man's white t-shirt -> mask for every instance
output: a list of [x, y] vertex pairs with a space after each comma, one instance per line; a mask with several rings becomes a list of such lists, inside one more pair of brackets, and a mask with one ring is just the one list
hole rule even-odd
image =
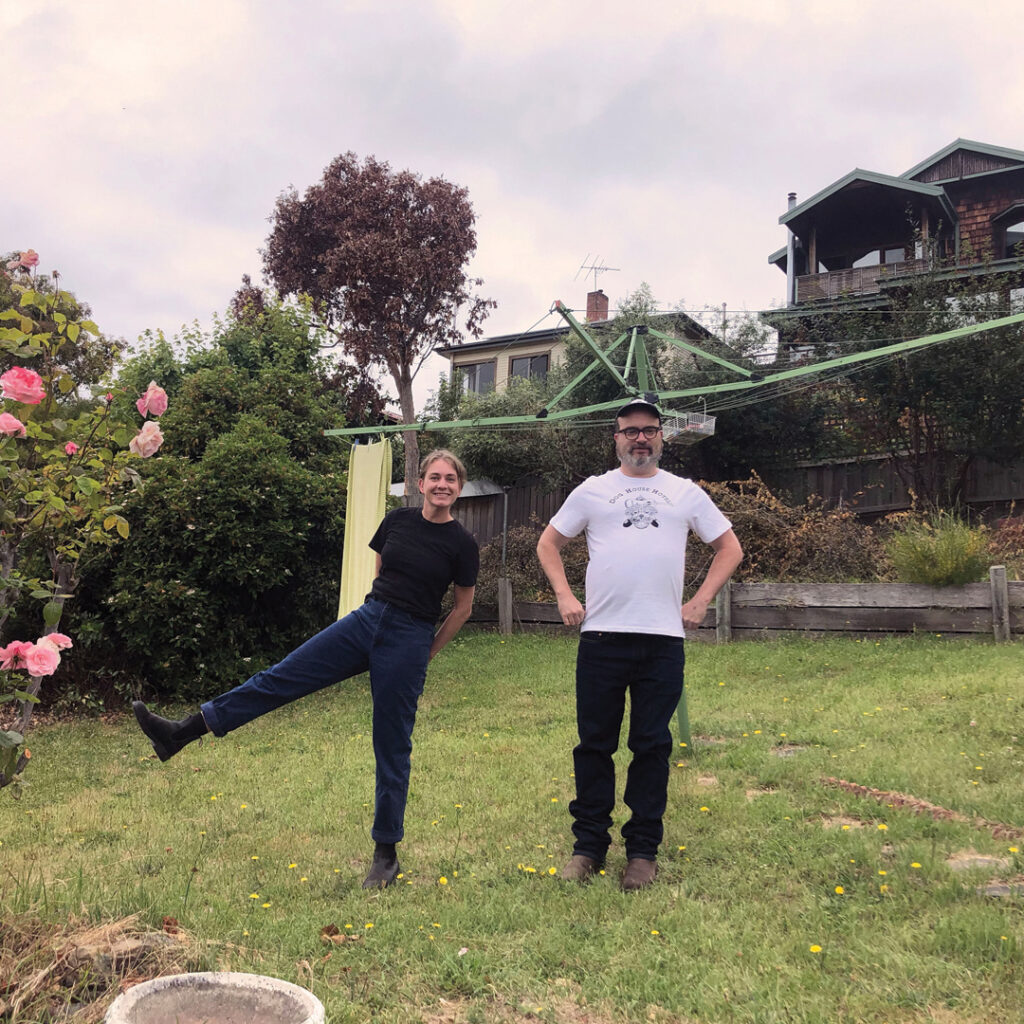
[[580, 630], [684, 636], [681, 614], [687, 533], [691, 530], [708, 544], [731, 528], [731, 523], [712, 502], [708, 494], [690, 480], [660, 470], [652, 477], [631, 477], [617, 469], [589, 478], [572, 491], [549, 524], [563, 536], [573, 537], [585, 530], [589, 556], [586, 579], [585, 617]]

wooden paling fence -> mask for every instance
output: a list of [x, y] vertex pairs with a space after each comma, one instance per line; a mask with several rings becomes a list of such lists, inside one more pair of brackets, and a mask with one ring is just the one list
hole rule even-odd
[[[695, 638], [727, 642], [734, 639], [771, 637], [792, 633], [844, 633], [883, 634], [922, 632], [949, 634], [991, 633], [996, 640], [1009, 640], [1014, 633], [1024, 632], [1024, 582], [1008, 582], [1004, 566], [993, 566], [988, 582], [946, 587], [911, 584], [833, 584], [729, 583], [719, 595]], [[563, 627], [554, 603], [514, 602], [509, 581], [499, 581], [499, 607], [475, 607], [471, 621], [496, 625], [504, 634], [520, 628]]]

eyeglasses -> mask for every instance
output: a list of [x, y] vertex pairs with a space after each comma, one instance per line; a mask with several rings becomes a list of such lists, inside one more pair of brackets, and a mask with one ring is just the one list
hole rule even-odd
[[640, 434], [643, 434], [644, 438], [650, 440], [656, 437], [663, 429], [659, 426], [647, 426], [642, 428], [634, 427], [628, 427], [621, 430], [615, 431], [615, 433], [624, 435], [628, 440], [636, 440]]

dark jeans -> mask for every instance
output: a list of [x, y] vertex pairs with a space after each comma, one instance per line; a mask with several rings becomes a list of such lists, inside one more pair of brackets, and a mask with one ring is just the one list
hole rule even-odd
[[308, 694], [369, 670], [373, 705], [373, 744], [376, 761], [375, 815], [371, 836], [376, 842], [399, 843], [404, 836], [404, 818], [410, 771], [411, 741], [419, 697], [423, 689], [434, 631], [433, 625], [387, 603], [372, 598], [345, 617], [324, 629], [276, 664], [252, 676], [248, 681], [202, 705], [201, 709], [208, 727], [218, 737], [268, 712]]
[[577, 721], [580, 742], [574, 750], [576, 797], [570, 804], [575, 840], [574, 851], [603, 863], [608, 848], [615, 797], [614, 754], [618, 746], [627, 689], [630, 695], [628, 746], [633, 756], [628, 769], [624, 801], [633, 813], [622, 829], [627, 858], [655, 859], [663, 834], [662, 818], [666, 807], [670, 756], [674, 745], [669, 723], [682, 695], [684, 665], [683, 638], [659, 635], [586, 631], [580, 635], [576, 674]]

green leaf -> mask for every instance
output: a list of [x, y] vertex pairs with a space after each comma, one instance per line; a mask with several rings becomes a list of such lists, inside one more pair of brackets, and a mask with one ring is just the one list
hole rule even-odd
[[58, 386], [62, 394], [66, 394], [75, 388], [74, 382], [70, 376], [66, 374], [59, 377]]
[[35, 695], [19, 690], [15, 690], [13, 696], [16, 699], [30, 703], [36, 704], [40, 703], [41, 698]]
[[63, 512], [67, 510], [66, 502], [58, 495], [51, 495], [48, 500], [48, 505], [58, 511]]
[[115, 528], [117, 524], [118, 518], [116, 515], [110, 515], [104, 519], [103, 524], [104, 530], [109, 531]]
[[16, 747], [20, 745], [24, 742], [24, 738], [22, 734], [14, 731], [0, 731], [0, 748], [7, 748]]
[[67, 337], [73, 342], [77, 341], [81, 329], [80, 325], [74, 322], [68, 324], [66, 329]]
[[49, 627], [55, 627], [59, 622], [62, 615], [63, 607], [61, 603], [56, 601], [50, 601], [43, 607], [43, 615], [44, 623]]
[[129, 536], [130, 528], [128, 523], [123, 517], [117, 517], [117, 532], [124, 540]]

